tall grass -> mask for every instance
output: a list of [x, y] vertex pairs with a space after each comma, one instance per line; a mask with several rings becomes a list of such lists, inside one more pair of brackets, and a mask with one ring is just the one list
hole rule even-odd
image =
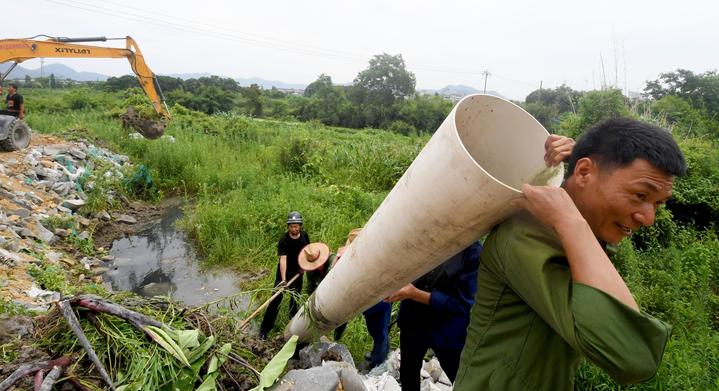
[[[95, 138], [150, 168], [155, 180], [165, 192], [180, 192], [191, 201], [183, 225], [210, 263], [231, 266], [240, 271], [271, 270], [264, 279], [253, 284], [250, 288], [271, 286], [277, 261], [276, 242], [285, 229], [284, 218], [290, 210], [301, 210], [306, 220], [304, 227], [313, 241], [327, 242], [333, 250], [342, 245], [349, 230], [364, 224], [425, 143], [428, 137], [407, 137], [371, 129], [354, 130], [283, 121], [255, 120], [231, 114], [209, 116], [177, 107], [172, 109], [174, 118], [167, 132], [177, 140], [130, 140], [121, 129], [115, 116], [125, 96], [117, 95], [112, 103], [106, 93], [98, 96], [105, 103], [74, 110], [60, 100], [67, 99], [66, 92], [27, 91], [27, 106], [40, 98], [47, 110], [31, 109], [28, 119], [32, 128], [44, 132]], [[636, 247], [629, 241], [622, 243], [615, 262], [644, 310], [673, 325], [674, 330], [657, 377], [644, 384], [628, 388], [635, 390], [702, 390], [719, 389], [719, 265], [719, 246], [715, 224], [706, 230], [676, 225], [670, 213], [662, 211], [654, 228], [644, 231]], [[616, 390], [621, 389], [604, 372], [586, 362], [578, 374], [577, 390]], [[358, 362], [372, 346], [361, 315], [350, 323], [343, 339]], [[676, 194], [685, 200], [698, 195], [706, 199], [716, 194], [716, 174], [695, 177], [702, 187], [691, 181], [679, 182]], [[688, 154], [692, 169], [717, 166], [716, 157], [705, 163], [704, 148]], [[286, 299], [277, 322], [278, 329], [288, 321]], [[716, 154], [716, 144], [705, 142], [701, 146]], [[256, 295], [259, 303], [271, 293], [267, 291]]]

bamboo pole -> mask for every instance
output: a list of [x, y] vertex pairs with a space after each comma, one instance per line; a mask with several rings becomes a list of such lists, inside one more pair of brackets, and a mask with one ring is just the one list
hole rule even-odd
[[296, 279], [302, 275], [301, 273], [298, 273], [284, 285], [280, 286], [277, 292], [268, 299], [260, 306], [247, 318], [243, 322], [240, 326], [240, 329], [243, 330], [249, 324], [250, 320], [256, 316], [265, 308], [269, 305], [271, 301], [275, 299], [278, 295], [282, 294], [285, 289], [286, 288], [293, 283]]

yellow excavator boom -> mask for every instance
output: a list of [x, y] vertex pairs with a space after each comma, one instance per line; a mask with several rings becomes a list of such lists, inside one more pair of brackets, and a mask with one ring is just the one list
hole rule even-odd
[[95, 42], [100, 41], [104, 42], [109, 39], [105, 37], [71, 38], [59, 37], [51, 37], [46, 40], [26, 39], [0, 39], [0, 63], [15, 62], [14, 66], [26, 60], [36, 58], [127, 58], [133, 71], [137, 76], [144, 91], [151, 101], [154, 108], [158, 115], [165, 120], [170, 120], [170, 115], [155, 74], [149, 69], [135, 40], [128, 36], [120, 39], [125, 41], [125, 48], [102, 47], [80, 44], [75, 42]]

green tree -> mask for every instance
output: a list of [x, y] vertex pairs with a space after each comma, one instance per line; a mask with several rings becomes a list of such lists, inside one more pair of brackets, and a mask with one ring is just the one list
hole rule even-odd
[[311, 83], [305, 88], [304, 93], [304, 97], [311, 97], [318, 93], [318, 92], [323, 91], [329, 90], [333, 88], [331, 77], [323, 73], [319, 76], [317, 80]]
[[55, 88], [57, 87], [55, 78], [54, 74], [51, 74], [49, 78], [49, 87], [51, 88]]
[[716, 70], [706, 72], [702, 74], [694, 74], [692, 71], [681, 69], [674, 72], [662, 73], [658, 79], [653, 81], [648, 82], [644, 90], [645, 94], [656, 100], [668, 95], [672, 95], [680, 97], [690, 102], [693, 107], [701, 109], [706, 109], [710, 115], [719, 116], [719, 75]]
[[262, 116], [263, 110], [263, 106], [262, 91], [257, 84], [251, 84], [250, 86], [241, 90], [241, 94], [247, 101], [250, 111], [250, 115], [257, 117]]
[[131, 88], [139, 86], [139, 82], [137, 78], [133, 75], [124, 75], [120, 77], [111, 77], [106, 80], [104, 84], [104, 89], [108, 91], [122, 91]]
[[398, 100], [400, 100], [415, 93], [415, 86], [416, 82], [415, 75], [407, 70], [403, 59], [401, 55], [391, 55], [384, 53], [380, 55], [376, 55], [370, 60], [368, 68], [360, 72], [354, 81], [355, 92], [355, 96], [359, 101], [359, 103], [367, 103], [373, 105], [390, 106]]

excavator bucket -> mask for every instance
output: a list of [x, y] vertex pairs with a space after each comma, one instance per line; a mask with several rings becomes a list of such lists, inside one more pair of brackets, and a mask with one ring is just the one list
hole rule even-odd
[[126, 113], [121, 116], [123, 128], [127, 129], [131, 129], [139, 133], [144, 137], [148, 139], [156, 139], [162, 136], [167, 125], [167, 121], [163, 119], [153, 119], [145, 118], [132, 107], [128, 107]]

